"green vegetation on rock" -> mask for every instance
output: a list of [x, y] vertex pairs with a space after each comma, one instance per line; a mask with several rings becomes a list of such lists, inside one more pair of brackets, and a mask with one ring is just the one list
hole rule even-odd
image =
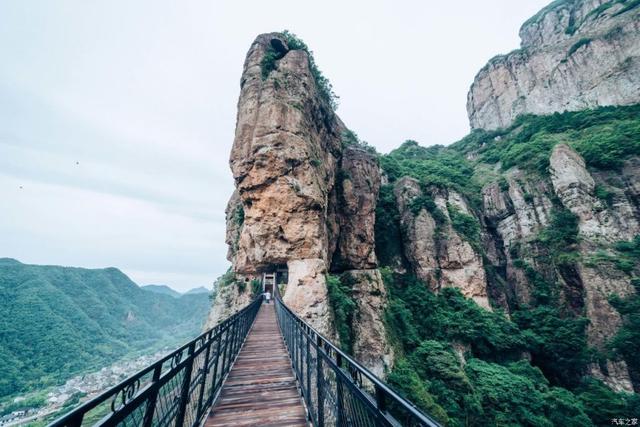
[[336, 326], [342, 349], [348, 353], [352, 353], [353, 347], [353, 330], [352, 325], [356, 307], [356, 303], [352, 295], [352, 289], [354, 282], [353, 277], [348, 273], [344, 273], [339, 276], [327, 275], [326, 279], [327, 283], [328, 300], [334, 316]]
[[[615, 176], [629, 157], [640, 155], [640, 105], [551, 114], [547, 116], [520, 116], [510, 128], [491, 131], [477, 130], [448, 147], [422, 147], [413, 141], [405, 141], [399, 148], [381, 156], [380, 163], [390, 182], [381, 189], [376, 215], [376, 253], [381, 264], [389, 299], [384, 320], [398, 361], [388, 378], [392, 385], [448, 426], [476, 425], [581, 426], [610, 424], [612, 418], [638, 413], [638, 395], [614, 392], [600, 381], [588, 376], [590, 365], [611, 357], [625, 360], [635, 383], [640, 383], [640, 298], [637, 293], [609, 299], [622, 316], [622, 325], [608, 346], [609, 355], [588, 346], [587, 325], [579, 283], [567, 284], [581, 264], [588, 267], [605, 262], [631, 278], [633, 284], [640, 287], [640, 238], [602, 247], [589, 257], [580, 251], [579, 220], [550, 190], [549, 159], [554, 145], [565, 142], [583, 156], [587, 167], [596, 173], [595, 196], [602, 201], [601, 210], [615, 205], [621, 186], [614, 178], [603, 182], [602, 175]], [[416, 215], [423, 210], [447, 223], [485, 259], [485, 270], [494, 287], [507, 280], [496, 272], [500, 267], [488, 259], [481, 232], [491, 232], [482, 215], [482, 187], [494, 182], [501, 192], [514, 191], [510, 186], [515, 181], [526, 204], [541, 204], [544, 195], [550, 203], [547, 209], [548, 226], [526, 240], [510, 245], [509, 258], [530, 292], [527, 301], [509, 301], [509, 318], [495, 307], [493, 313], [481, 308], [453, 288], [441, 288], [436, 295], [429, 286], [401, 270], [411, 271], [402, 253], [403, 232], [393, 187], [405, 175], [417, 179], [424, 194], [410, 202], [409, 212]], [[468, 214], [450, 203], [441, 217], [432, 196], [450, 191], [457, 191], [471, 208]], [[541, 182], [540, 191], [530, 183]], [[388, 232], [401, 243], [391, 241]], [[447, 239], [446, 232], [437, 238]]]
[[[313, 53], [302, 39], [285, 29], [282, 34], [287, 44], [289, 50], [302, 50], [306, 52], [309, 60], [309, 68], [313, 77], [320, 95], [334, 111], [337, 109], [339, 98], [334, 91], [331, 82], [326, 78], [317, 65]], [[270, 45], [266, 50], [261, 62], [261, 71], [262, 79], [266, 80], [272, 71], [278, 67], [276, 61], [282, 56]]]
[[[420, 407], [448, 426], [482, 425], [571, 426], [603, 425], [602, 420], [613, 418], [610, 412], [634, 414], [638, 404], [638, 395], [613, 392], [600, 382], [583, 376], [588, 355], [584, 333], [585, 319], [566, 318], [550, 305], [541, 305], [516, 311], [513, 323], [498, 312], [488, 312], [462, 296], [457, 290], [446, 288], [434, 295], [424, 283], [413, 278], [383, 269], [383, 277], [390, 295], [385, 322], [397, 351], [397, 362], [389, 377], [390, 384]], [[620, 345], [632, 351], [637, 348], [639, 326], [635, 317], [620, 333]], [[596, 409], [603, 405], [613, 409], [604, 414]], [[530, 354], [531, 361], [522, 357]]]

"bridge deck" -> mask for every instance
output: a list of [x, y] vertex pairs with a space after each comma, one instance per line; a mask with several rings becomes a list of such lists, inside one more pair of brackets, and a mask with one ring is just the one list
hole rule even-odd
[[267, 305], [262, 305], [253, 326], [212, 410], [205, 423], [206, 427], [238, 426], [307, 426], [306, 413], [297, 386], [287, 351], [276, 320], [274, 303]]

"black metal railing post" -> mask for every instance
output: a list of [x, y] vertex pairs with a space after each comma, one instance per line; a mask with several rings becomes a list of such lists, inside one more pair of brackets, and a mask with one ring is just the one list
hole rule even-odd
[[[336, 374], [336, 404], [337, 408], [336, 413], [336, 418], [337, 426], [343, 426], [343, 393], [341, 377]], [[336, 364], [338, 369], [341, 369], [342, 363], [342, 357], [340, 353], [336, 353]]]
[[308, 331], [307, 330], [305, 334], [306, 336], [306, 363], [307, 367], [306, 376], [306, 394], [310, 400], [311, 397], [311, 377], [310, 348], [311, 348], [310, 341], [308, 333]]
[[210, 398], [208, 399], [212, 400], [217, 389], [218, 384], [219, 380], [218, 372], [220, 353], [221, 339], [222, 335], [218, 326], [214, 332], [214, 336], [218, 336], [218, 340], [216, 341], [216, 345], [215, 360], [213, 370], [212, 388]]
[[149, 399], [147, 405], [144, 416], [143, 423], [143, 427], [151, 427], [154, 416], [156, 403], [159, 390], [159, 382], [160, 376], [162, 372], [162, 365], [157, 365], [154, 370], [151, 382], [151, 394]]
[[[229, 338], [229, 329], [227, 325], [224, 326], [226, 326], [222, 334], [221, 338], [221, 342], [224, 346], [223, 352], [222, 355], [222, 363], [220, 373], [220, 381], [222, 381], [226, 373], [226, 357], [228, 352]], [[224, 342], [222, 337], [222, 336], [224, 336]]]
[[202, 409], [208, 373], [209, 371], [208, 365], [211, 347], [211, 331], [209, 331], [205, 340], [208, 344], [206, 348], [205, 353], [203, 365], [201, 369], [201, 384], [198, 399], [197, 414], [199, 419], [201, 414]]
[[181, 427], [183, 424], [189, 399], [189, 391], [194, 358], [192, 357], [195, 349], [195, 342], [191, 342], [188, 348], [188, 358], [184, 367], [184, 374], [182, 383], [179, 403], [175, 426]]
[[317, 345], [316, 349], [317, 351], [317, 399], [318, 405], [317, 409], [318, 427], [324, 427], [324, 389], [323, 391], [324, 383], [324, 376], [322, 358], [322, 341], [320, 336], [318, 334], [316, 343]]

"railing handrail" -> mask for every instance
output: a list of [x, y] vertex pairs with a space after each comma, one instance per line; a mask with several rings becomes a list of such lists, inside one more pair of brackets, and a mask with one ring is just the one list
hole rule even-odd
[[[156, 371], [160, 374], [153, 380], [162, 382], [162, 380], [182, 369], [188, 361], [192, 362], [194, 357], [208, 349], [210, 345], [218, 339], [231, 328], [236, 326], [238, 320], [261, 303], [262, 296], [256, 298], [245, 307], [183, 345], [112, 387], [55, 420], [46, 427], [77, 426], [81, 424], [83, 416], [110, 399], [113, 399], [112, 406], [114, 413], [147, 391], [151, 383], [140, 387], [139, 381], [148, 374]], [[123, 395], [123, 405], [115, 409], [113, 405], [121, 394]], [[162, 366], [171, 359], [172, 363], [171, 368], [162, 373]], [[253, 317], [246, 328], [248, 332], [258, 310], [254, 310]], [[225, 340], [225, 352], [228, 347]], [[189, 352], [185, 357], [185, 350]]]
[[[385, 413], [384, 417], [392, 417], [384, 408], [386, 405], [378, 401], [380, 397], [380, 392], [387, 396], [409, 413], [413, 418], [424, 426], [433, 427], [442, 427], [439, 423], [431, 417], [421, 411], [412, 403], [401, 396], [368, 369], [343, 351], [322, 334], [301, 318], [286, 305], [282, 299], [277, 284], [274, 291], [276, 304], [280, 304], [282, 308], [300, 324], [309, 332], [313, 333], [320, 341], [324, 346], [329, 348], [334, 351], [337, 357], [335, 362], [337, 367], [344, 371], [339, 364], [341, 359], [346, 362], [359, 373], [363, 375], [375, 386], [376, 397], [358, 387], [366, 397], [375, 401], [378, 409]], [[282, 325], [280, 327], [282, 331]]]

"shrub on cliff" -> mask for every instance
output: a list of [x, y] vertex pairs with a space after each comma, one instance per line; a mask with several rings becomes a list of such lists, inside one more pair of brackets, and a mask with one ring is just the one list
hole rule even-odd
[[[428, 383], [422, 380], [408, 362], [401, 359], [395, 365], [393, 370], [388, 376], [387, 381], [394, 389], [444, 425], [449, 425], [451, 422], [445, 410], [435, 402], [434, 398], [428, 391]], [[391, 408], [391, 412], [394, 413], [394, 408]]]
[[[610, 301], [622, 317], [622, 325], [614, 337], [609, 344], [615, 355], [620, 356], [625, 360], [629, 368], [632, 378], [636, 383], [640, 383], [640, 278], [633, 278], [632, 283], [636, 289], [636, 293], [625, 297], [611, 296]], [[636, 237], [635, 241], [640, 240]]]
[[334, 91], [331, 82], [323, 74], [317, 65], [312, 51], [308, 47], [304, 41], [294, 34], [285, 29], [282, 33], [290, 50], [304, 50], [308, 54], [310, 70], [313, 76], [319, 92], [322, 97], [331, 107], [334, 111], [337, 109], [339, 97]]
[[352, 295], [353, 279], [350, 274], [344, 273], [339, 277], [331, 275], [327, 275], [326, 279], [327, 283], [328, 301], [334, 315], [334, 319], [340, 341], [341, 347], [344, 351], [351, 354], [353, 349], [353, 330], [352, 328], [353, 318], [356, 308], [356, 304]]

